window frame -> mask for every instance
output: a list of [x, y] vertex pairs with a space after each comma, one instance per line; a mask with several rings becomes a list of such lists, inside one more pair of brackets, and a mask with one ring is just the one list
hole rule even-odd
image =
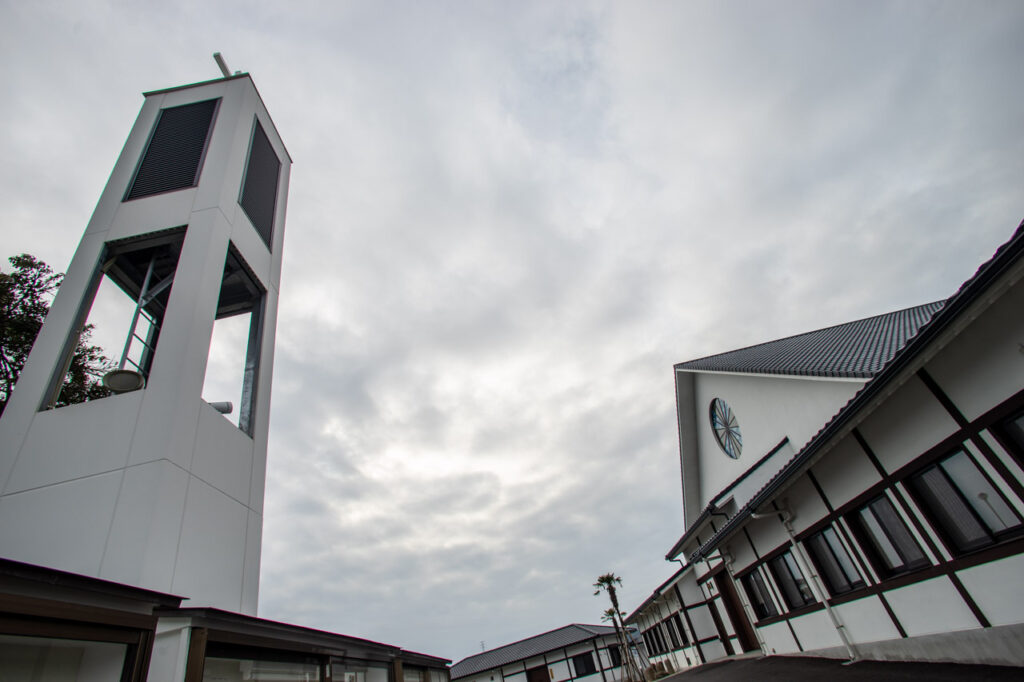
[[[781, 592], [783, 601], [790, 611], [806, 607], [817, 603], [817, 599], [794, 554], [791, 549], [787, 549], [768, 561], [768, 567]], [[809, 596], [803, 594], [804, 590], [800, 590], [801, 580]], [[798, 604], [794, 598], [797, 594], [800, 598]], [[792, 592], [786, 588], [791, 585]]]
[[[925, 516], [952, 555], [960, 556], [991, 547], [1004, 541], [1024, 535], [1024, 519], [986, 470], [976, 462], [971, 453], [961, 445], [905, 478], [906, 487]], [[997, 496], [999, 501], [1013, 516], [1015, 523], [999, 530], [994, 529], [977, 510], [963, 489], [963, 482], [958, 482], [944, 465], [959, 457], [963, 459], [989, 488], [984, 499], [997, 519], [1002, 520], [1001, 516], [987, 500], [993, 494]], [[954, 501], [958, 502], [967, 514], [966, 520], [975, 523], [981, 530], [984, 536], [975, 540], [957, 541], [957, 534], [963, 534], [963, 526], [953, 527], [957, 520], [953, 518], [954, 510], [944, 507], [938, 508], [937, 491], [924, 477], [937, 472], [939, 481], [947, 486], [946, 495], [952, 493]]]
[[[880, 492], [847, 514], [845, 518], [850, 528], [872, 567], [881, 580], [902, 575], [931, 566], [932, 562], [893, 502], [884, 491]], [[901, 548], [900, 542], [893, 535], [894, 530], [887, 525], [884, 518], [875, 513], [873, 507], [877, 504], [888, 505], [892, 513], [892, 517], [898, 519], [902, 530], [910, 540], [920, 557], [908, 557]], [[890, 566], [876, 542], [874, 533], [861, 516], [865, 511], [869, 512], [884, 535], [886, 540], [896, 553], [901, 562], [899, 566]]]
[[[599, 669], [595, 664], [593, 652], [588, 651], [573, 655], [571, 658], [573, 666], [574, 676], [576, 678], [592, 675], [597, 673]], [[579, 664], [581, 660], [589, 661], [589, 671], [585, 670], [581, 671], [581, 667], [586, 669], [588, 666]]]
[[1017, 427], [1016, 421], [1024, 419], [1024, 410], [1017, 410], [1007, 417], [1000, 420], [991, 429], [992, 433], [1010, 456], [1020, 465], [1024, 468], [1024, 426]]
[[778, 616], [779, 611], [766, 582], [758, 567], [740, 577], [740, 581], [747, 594], [748, 600], [755, 615], [761, 620]]
[[[847, 549], [833, 525], [829, 524], [824, 528], [808, 537], [803, 541], [808, 553], [828, 591], [833, 596], [843, 595], [865, 587], [865, 580], [857, 568], [853, 557]], [[832, 574], [832, 568], [837, 570], [845, 581], [844, 585], [837, 584]], [[845, 561], [839, 556], [838, 551], [841, 551]], [[828, 565], [829, 558], [833, 563], [832, 567]], [[852, 570], [853, 576], [848, 574], [848, 570]], [[828, 540], [829, 533], [834, 541]]]

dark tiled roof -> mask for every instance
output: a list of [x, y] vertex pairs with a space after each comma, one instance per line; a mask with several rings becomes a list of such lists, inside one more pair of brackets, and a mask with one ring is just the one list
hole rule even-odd
[[760, 344], [741, 349], [677, 364], [676, 370], [694, 370], [833, 377], [868, 378], [874, 376], [943, 305], [943, 300]]
[[545, 633], [471, 656], [460, 661], [451, 667], [451, 679], [456, 679], [535, 656], [594, 638], [616, 633], [612, 626], [572, 624]]

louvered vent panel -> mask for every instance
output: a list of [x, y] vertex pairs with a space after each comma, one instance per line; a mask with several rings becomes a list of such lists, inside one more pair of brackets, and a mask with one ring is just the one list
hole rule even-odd
[[241, 196], [239, 202], [248, 217], [269, 249], [271, 243], [279, 176], [281, 164], [263, 128], [257, 120], [255, 126]]
[[127, 196], [126, 200], [192, 187], [197, 184], [207, 142], [218, 100], [214, 99], [161, 110], [157, 124]]

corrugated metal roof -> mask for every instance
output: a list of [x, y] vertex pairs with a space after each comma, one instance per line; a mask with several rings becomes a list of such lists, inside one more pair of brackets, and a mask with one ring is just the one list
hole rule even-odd
[[793, 336], [682, 363], [675, 365], [676, 370], [693, 370], [852, 378], [869, 378], [875, 375], [917, 332], [944, 305], [944, 301], [938, 301]]
[[616, 633], [613, 626], [571, 624], [561, 628], [467, 657], [451, 667], [451, 676], [453, 680], [535, 656], [564, 647], [598, 637]]

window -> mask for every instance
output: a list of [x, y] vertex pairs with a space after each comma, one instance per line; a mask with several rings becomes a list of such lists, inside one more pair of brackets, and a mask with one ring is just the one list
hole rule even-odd
[[593, 656], [589, 651], [572, 657], [573, 665], [575, 672], [575, 677], [581, 677], [593, 674], [597, 672]]
[[781, 555], [770, 561], [769, 565], [776, 580], [781, 589], [784, 598], [790, 609], [794, 609], [814, 603], [815, 598], [792, 553], [788, 550]]
[[769, 591], [759, 571], [756, 568], [754, 571], [744, 576], [741, 581], [747, 593], [750, 602], [756, 616], [760, 619], [776, 616], [778, 612], [772, 599]]
[[611, 645], [607, 647], [607, 653], [611, 668], [613, 668], [621, 666], [622, 662], [620, 650], [618, 645]]
[[1016, 457], [1018, 461], [1024, 463], [1024, 412], [1005, 421], [999, 426], [997, 431], [1006, 446], [1008, 451]]
[[219, 100], [214, 99], [160, 110], [154, 129], [125, 198], [129, 200], [197, 186], [213, 120]]
[[241, 206], [265, 244], [270, 248], [273, 234], [273, 225], [281, 164], [261, 124], [256, 120], [254, 126], [247, 164], [239, 201]]
[[689, 645], [689, 640], [681, 618], [679, 613], [675, 613], [673, 617], [676, 627], [681, 639], [681, 641], [684, 646]]
[[910, 479], [910, 487], [916, 494], [925, 511], [933, 520], [942, 534], [957, 551], [966, 552], [990, 545], [1008, 534], [1021, 528], [1021, 519], [964, 450], [959, 450], [950, 456], [936, 463]]
[[672, 649], [676, 650], [680, 648], [679, 640], [672, 622], [667, 618], [662, 625], [667, 631], [672, 645]]
[[294, 652], [256, 647], [227, 644], [220, 642], [209, 642], [203, 662], [203, 682], [239, 681], [268, 682], [278, 682], [282, 680], [301, 680], [305, 682], [319, 682], [322, 678], [322, 664], [319, 657]]
[[889, 577], [927, 566], [929, 562], [887, 496], [883, 495], [876, 498], [851, 516], [851, 526], [859, 537], [871, 562], [882, 577]]
[[832, 527], [828, 527], [822, 531], [808, 538], [805, 544], [809, 548], [811, 557], [819, 570], [830, 593], [834, 595], [843, 594], [864, 586], [863, 582], [851, 558]]
[[111, 680], [132, 679], [129, 665], [125, 665], [130, 645], [121, 643], [29, 636], [0, 635], [0, 667], [4, 680], [94, 680], [107, 679]]

